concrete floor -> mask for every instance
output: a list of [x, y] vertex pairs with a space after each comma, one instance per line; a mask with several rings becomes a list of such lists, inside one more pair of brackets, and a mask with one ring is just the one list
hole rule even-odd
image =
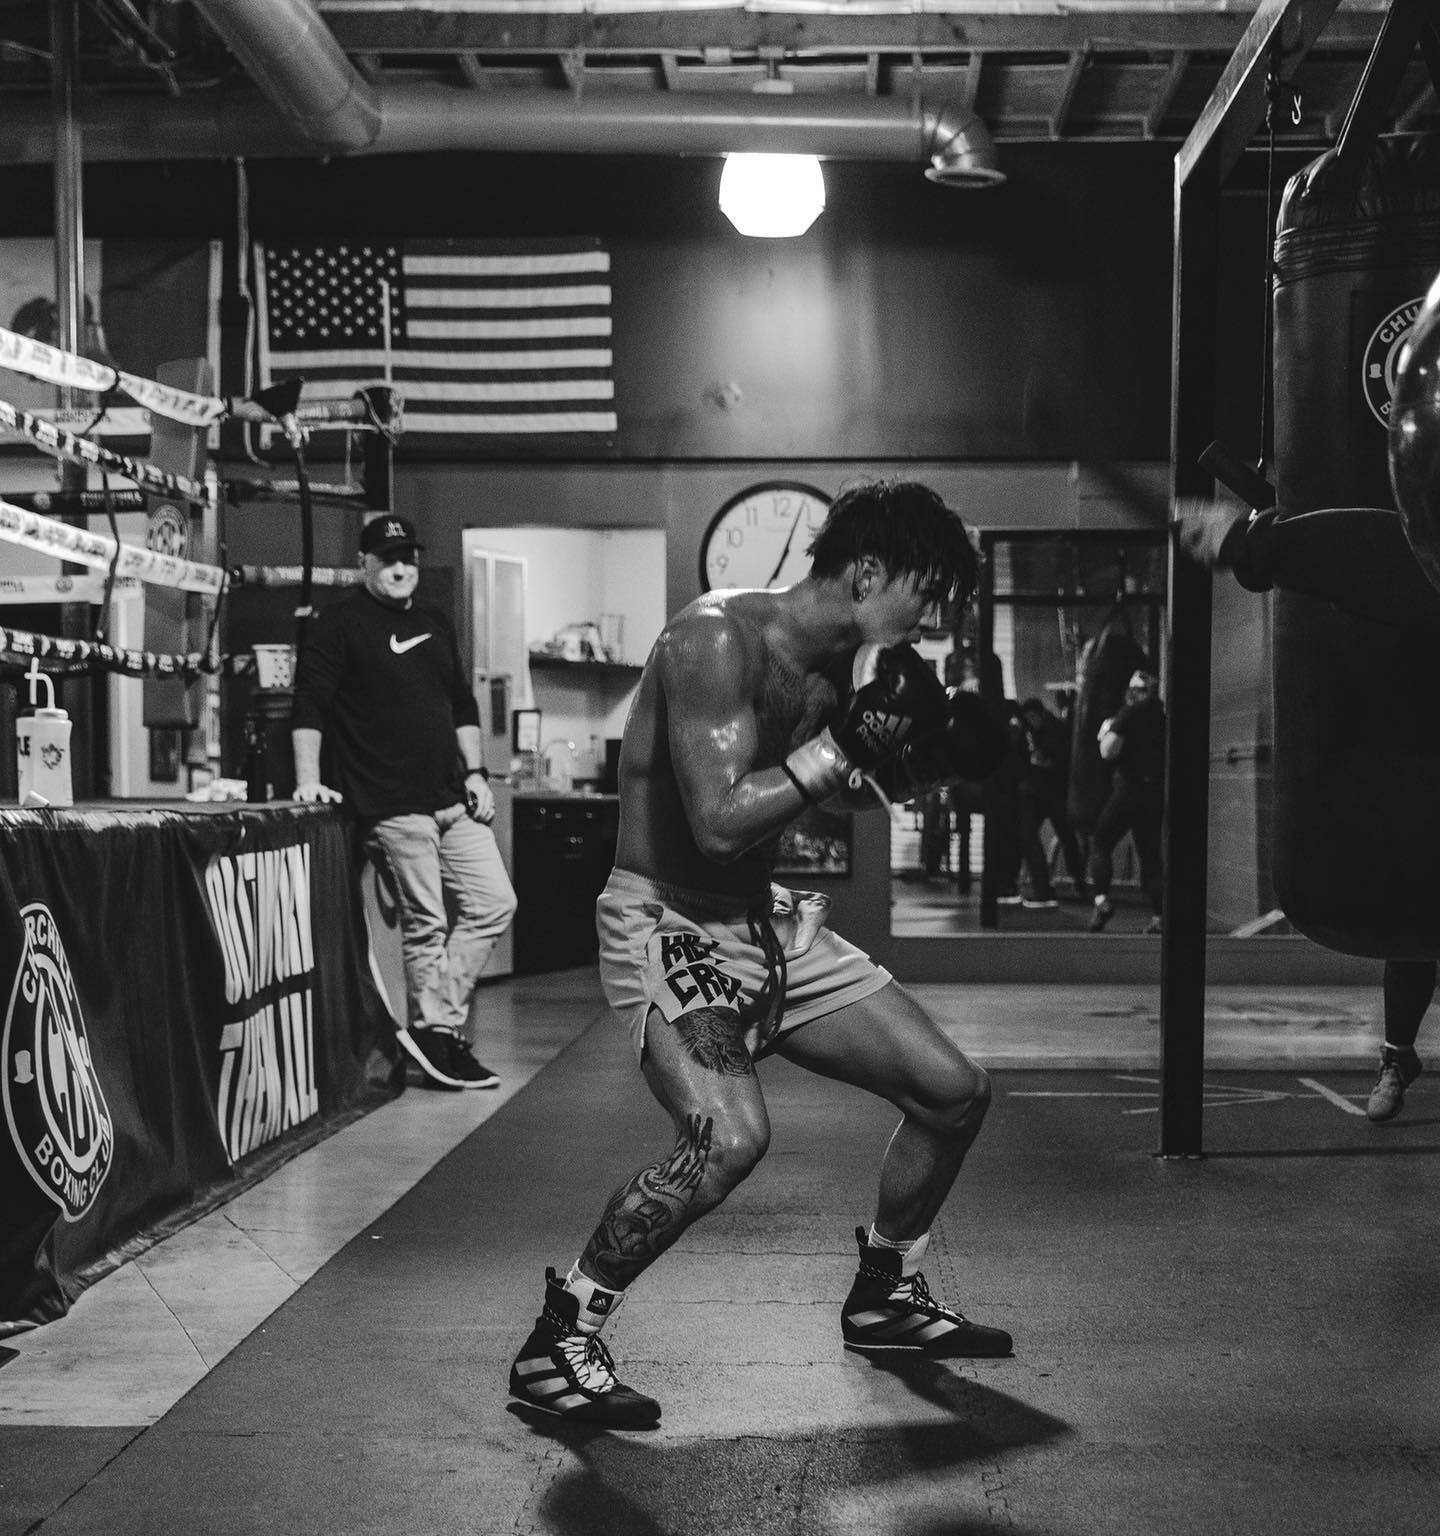
[[[1426, 1295], [1440, 1173], [1434, 1097], [1422, 1078], [1401, 1121], [1374, 1128], [1360, 1112], [1376, 1051], [1378, 996], [1365, 989], [1213, 989], [1207, 998], [1206, 1160], [1182, 1165], [1154, 1160], [1159, 1003], [1150, 987], [914, 987], [960, 1045], [999, 1074], [996, 1107], [941, 1223], [927, 1270], [936, 1290], [1017, 1333], [1016, 1359], [883, 1372], [836, 1349], [832, 1308], [854, 1267], [845, 1227], [867, 1215], [836, 1190], [870, 1186], [889, 1111], [774, 1062], [765, 1069], [777, 1140], [759, 1174], [636, 1287], [611, 1341], [630, 1374], [667, 1403], [665, 1427], [650, 1438], [538, 1432], [505, 1409], [502, 1370], [535, 1309], [542, 1263], [566, 1263], [614, 1175], [649, 1153], [656, 1114], [610, 1027], [587, 1030], [600, 1005], [592, 974], [583, 970], [487, 986], [477, 1002], [478, 1054], [506, 1077], [496, 1094], [408, 1093], [282, 1167], [268, 1181], [93, 1285], [63, 1320], [7, 1340], [0, 1378], [0, 1532], [322, 1529], [368, 1531], [969, 1531], [1433, 1531], [1440, 1477], [1433, 1306]], [[360, 1459], [343, 1493], [315, 1458]], [[604, 1100], [578, 1128], [565, 1107], [598, 1091]], [[571, 1196], [578, 1130], [587, 1174]], [[151, 1498], [163, 1484], [178, 1509], [161, 1516]]]

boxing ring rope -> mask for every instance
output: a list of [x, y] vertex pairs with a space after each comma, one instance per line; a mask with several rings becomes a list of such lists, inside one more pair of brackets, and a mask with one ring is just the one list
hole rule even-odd
[[59, 459], [77, 462], [108, 472], [120, 474], [161, 495], [201, 505], [213, 505], [218, 496], [218, 479], [209, 471], [205, 482], [163, 471], [150, 463], [117, 453], [0, 399], [0, 426], [27, 438], [43, 451]]
[[[0, 656], [44, 660], [63, 675], [110, 671], [130, 676], [185, 677], [249, 668], [254, 658], [219, 656], [213, 644], [223, 600], [231, 585], [299, 586], [299, 627], [309, 617], [311, 584], [343, 586], [359, 580], [359, 571], [312, 567], [312, 497], [347, 505], [365, 505], [364, 493], [345, 485], [310, 484], [302, 451], [312, 428], [357, 425], [394, 441], [401, 431], [403, 399], [390, 385], [371, 386], [345, 399], [299, 402], [301, 381], [293, 379], [248, 399], [203, 396], [102, 365], [0, 327], [0, 365], [58, 386], [100, 393], [103, 397], [122, 389], [147, 409], [199, 431], [226, 420], [268, 424], [283, 432], [295, 456], [297, 476], [293, 481], [222, 480], [211, 465], [201, 481], [109, 449], [1, 399], [0, 424], [52, 456], [119, 475], [152, 492], [213, 510], [227, 491], [231, 500], [243, 493], [277, 499], [298, 493], [302, 522], [303, 562], [297, 566], [244, 566], [228, 570], [145, 549], [0, 499], [0, 540], [106, 572], [97, 597], [95, 581], [66, 576], [22, 578], [7, 583], [0, 601], [85, 601], [107, 606], [116, 588], [146, 583], [180, 589], [214, 601], [205, 650], [173, 654], [113, 646], [103, 640], [48, 636], [0, 625]], [[99, 505], [114, 514], [107, 480]]]
[[[207, 595], [217, 600], [216, 615], [229, 583], [228, 573], [220, 567], [206, 565], [121, 542], [109, 536], [52, 519], [0, 499], [0, 539], [35, 551], [106, 571], [116, 579], [155, 584]], [[208, 661], [208, 652], [169, 654], [112, 646], [106, 642], [40, 635], [23, 630], [0, 626], [0, 655], [60, 662], [56, 670], [71, 673], [110, 671], [132, 676], [189, 676], [219, 669], [219, 660]], [[38, 578], [49, 584], [55, 578]]]

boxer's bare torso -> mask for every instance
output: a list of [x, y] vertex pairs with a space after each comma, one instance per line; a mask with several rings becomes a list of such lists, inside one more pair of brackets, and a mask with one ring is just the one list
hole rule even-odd
[[837, 702], [837, 690], [825, 671], [846, 656], [847, 636], [816, 631], [803, 617], [807, 602], [799, 587], [781, 592], [733, 591], [708, 593], [674, 616], [653, 648], [625, 729], [620, 765], [620, 819], [617, 865], [661, 883], [752, 900], [766, 891], [780, 832], [803, 809], [780, 765], [794, 746], [816, 734]]

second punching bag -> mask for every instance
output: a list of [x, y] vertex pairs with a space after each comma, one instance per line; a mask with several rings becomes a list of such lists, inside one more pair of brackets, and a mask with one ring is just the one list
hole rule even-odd
[[[1275, 881], [1278, 903], [1299, 930], [1332, 950], [1376, 958], [1440, 958], [1440, 661], [1433, 638], [1348, 616], [1319, 600], [1277, 590], [1273, 597]], [[1440, 136], [1426, 135], [1375, 142], [1358, 174], [1329, 151], [1290, 181], [1282, 201], [1276, 233], [1274, 307], [1275, 473], [1281, 516], [1336, 506], [1394, 507], [1387, 460], [1387, 427], [1401, 345], [1440, 266]]]

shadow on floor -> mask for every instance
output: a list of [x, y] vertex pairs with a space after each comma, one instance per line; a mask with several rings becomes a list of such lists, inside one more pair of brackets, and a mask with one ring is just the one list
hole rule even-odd
[[1057, 1440], [1070, 1432], [1067, 1425], [1004, 1393], [962, 1376], [959, 1362], [910, 1361], [893, 1366], [870, 1362], [875, 1369], [905, 1382], [923, 1401], [946, 1416], [943, 1423], [873, 1425], [793, 1436], [751, 1436], [738, 1424], [732, 1438], [675, 1442], [572, 1425], [512, 1403], [511, 1412], [571, 1454], [519, 1523], [560, 1536], [686, 1536], [705, 1531], [746, 1531], [747, 1536], [801, 1530], [836, 1532], [884, 1529], [897, 1506], [897, 1490], [903, 1485], [908, 1531], [924, 1536], [965, 1536], [997, 1528], [1020, 1531], [1005, 1518], [999, 1462], [1005, 1454]]

